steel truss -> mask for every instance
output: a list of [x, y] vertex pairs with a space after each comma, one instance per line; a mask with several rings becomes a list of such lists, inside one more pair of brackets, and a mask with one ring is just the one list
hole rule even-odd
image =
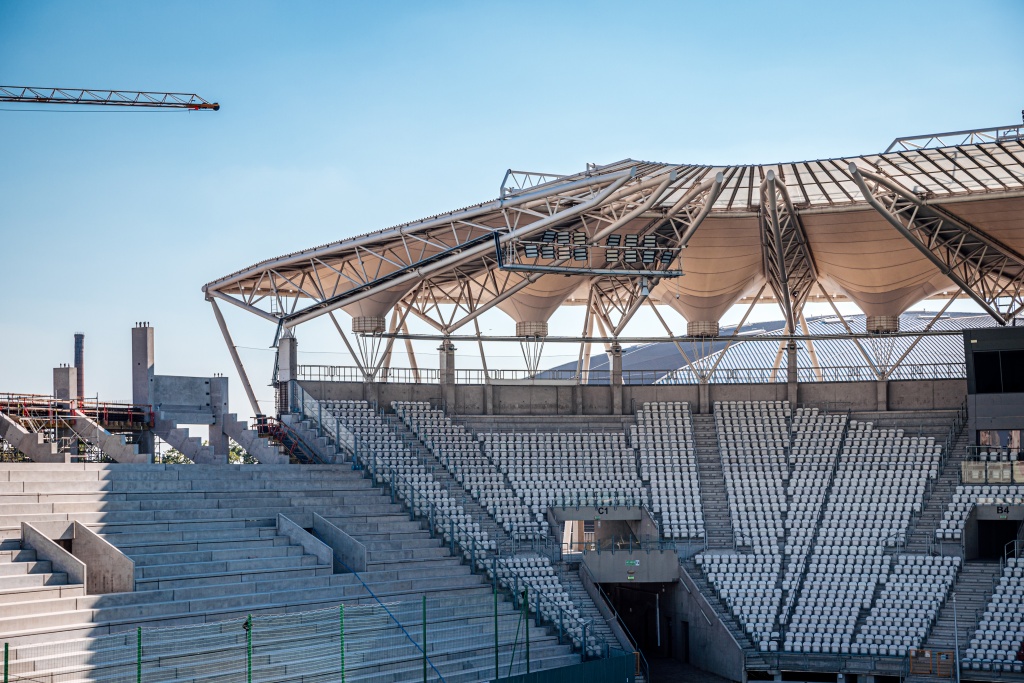
[[195, 94], [189, 93], [140, 92], [130, 91], [30, 87], [26, 86], [0, 86], [0, 102], [17, 103], [114, 106], [183, 109], [199, 111], [218, 111], [221, 106], [217, 103], [212, 103]]
[[937, 206], [927, 203], [885, 177], [860, 169], [851, 162], [849, 172], [868, 203], [948, 277], [1002, 325], [1008, 324], [1024, 307], [1024, 257], [976, 227]]
[[759, 213], [765, 274], [776, 299], [780, 305], [790, 332], [795, 332], [803, 307], [817, 280], [817, 274], [807, 238], [784, 184], [777, 181], [773, 171], [768, 171], [765, 179], [761, 186], [761, 209]]

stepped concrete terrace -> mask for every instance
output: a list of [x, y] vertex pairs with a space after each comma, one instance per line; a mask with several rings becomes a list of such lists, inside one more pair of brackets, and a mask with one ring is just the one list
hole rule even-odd
[[[448, 680], [481, 681], [493, 676], [493, 631], [482, 624], [493, 624], [493, 591], [484, 574], [475, 574], [387, 495], [349, 466], [286, 466], [56, 465], [0, 464], [0, 638], [12, 645], [12, 659], [24, 674], [39, 676], [59, 665], [72, 668], [61, 680], [101, 680], [92, 663], [100, 658], [91, 648], [103, 636], [143, 629], [216, 623], [232, 619], [373, 602], [367, 588], [390, 603], [419, 602], [422, 596], [444, 601], [455, 612], [438, 625], [430, 656]], [[82, 522], [135, 561], [135, 592], [91, 596], [20, 545], [20, 521], [72, 521]], [[312, 513], [320, 513], [367, 547], [367, 570], [360, 575], [336, 573], [276, 530], [277, 513], [283, 513], [303, 527], [312, 527]], [[418, 649], [398, 643], [375, 661], [369, 657], [358, 675], [377, 680], [412, 680], [422, 673]], [[532, 667], [547, 668], [578, 662], [580, 658], [546, 629], [533, 627], [531, 634]], [[146, 680], [225, 680], [212, 672], [239, 674], [228, 665], [224, 670], [156, 660], [145, 663], [155, 674]], [[499, 604], [499, 650], [506, 661], [513, 646], [518, 613], [504, 598]], [[195, 642], [182, 656], [184, 662], [203, 661], [202, 642]], [[60, 662], [46, 655], [47, 647], [59, 643]], [[315, 661], [303, 675], [318, 677]]]
[[510, 534], [496, 522], [494, 518], [448, 470], [438, 459], [425, 442], [416, 435], [401, 419], [394, 415], [386, 415], [385, 420], [387, 425], [398, 435], [402, 442], [414, 456], [418, 457], [431, 473], [433, 477], [466, 512], [472, 516], [474, 522], [478, 524], [499, 547], [511, 547], [513, 543]]

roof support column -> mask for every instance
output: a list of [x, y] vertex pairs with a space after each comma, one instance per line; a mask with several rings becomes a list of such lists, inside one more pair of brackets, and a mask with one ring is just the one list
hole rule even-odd
[[784, 184], [777, 182], [774, 172], [769, 170], [761, 187], [761, 236], [767, 280], [779, 303], [790, 331], [795, 331], [798, 318], [813, 285], [817, 280], [817, 273], [806, 235], [796, 213]]
[[221, 331], [226, 345], [254, 413], [254, 415], [262, 415], [254, 392], [238, 353], [237, 348], [234, 344], [224, 318], [215, 300], [211, 297], [209, 300], [213, 309], [216, 320]]
[[438, 348], [439, 354], [439, 379], [444, 410], [449, 414], [455, 414], [456, 403], [455, 398], [455, 355], [456, 347], [449, 339], [445, 339]]

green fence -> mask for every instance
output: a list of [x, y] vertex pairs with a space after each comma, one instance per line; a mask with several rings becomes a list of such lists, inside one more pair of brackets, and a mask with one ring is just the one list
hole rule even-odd
[[[489, 679], [527, 672], [560, 641], [566, 646], [558, 651], [568, 655], [571, 640], [554, 630], [538, 629], [522, 598], [512, 608], [494, 591], [432, 599], [341, 605], [327, 609], [287, 614], [255, 614], [214, 623], [155, 629], [139, 629], [77, 641], [69, 638], [60, 643], [4, 645], [3, 683], [67, 683], [89, 681], [108, 683], [141, 683], [166, 680], [226, 683], [284, 683], [309, 679], [344, 683], [345, 679], [396, 675], [402, 681], [444, 682], [443, 671], [463, 671], [468, 664]], [[530, 625], [534, 628], [532, 663]]]
[[502, 678], [497, 683], [634, 683], [636, 664], [634, 654], [621, 651], [613, 651], [612, 655], [603, 659], [589, 661], [574, 665]]

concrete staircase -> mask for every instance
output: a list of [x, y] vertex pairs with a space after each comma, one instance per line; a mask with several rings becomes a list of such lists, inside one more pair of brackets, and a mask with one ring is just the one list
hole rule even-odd
[[512, 540], [509, 534], [495, 520], [490, 514], [441, 463], [429, 447], [396, 415], [384, 415], [386, 423], [398, 436], [413, 455], [419, 458], [432, 474], [435, 481], [439, 482], [465, 511], [471, 515], [475, 523], [479, 524], [481, 529], [487, 532], [489, 538], [495, 541], [499, 547], [503, 546], [511, 550]]
[[236, 414], [227, 414], [224, 418], [222, 428], [224, 433], [237, 443], [260, 463], [265, 465], [288, 464], [288, 457], [280, 452], [280, 450], [266, 439], [259, 436], [255, 430], [249, 428], [246, 422], [239, 420]]
[[27, 430], [21, 423], [4, 413], [0, 413], [0, 435], [14, 448], [35, 462], [42, 463], [63, 463], [69, 460], [69, 455], [58, 453], [57, 443], [44, 441], [44, 434]]
[[[421, 596], [451, 612], [431, 618], [431, 659], [448, 680], [475, 681], [493, 678], [493, 602], [491, 585], [424, 529], [369, 480], [347, 466], [131, 466], [113, 465], [0, 465], [0, 603], [0, 632], [11, 645], [16, 674], [37, 679], [62, 666], [61, 680], [101, 679], [98, 667], [103, 655], [91, 648], [109, 647], [110, 635], [145, 628], [147, 643], [160, 636], [159, 628], [272, 615], [371, 602], [370, 589], [397, 612], [408, 606], [406, 628], [415, 633]], [[88, 597], [19, 545], [20, 521], [62, 521], [72, 518], [87, 525], [135, 561], [136, 592]], [[314, 511], [326, 517], [366, 546], [368, 567], [361, 575], [335, 573], [276, 531], [278, 512], [309, 528]], [[377, 624], [371, 651], [350, 662], [352, 680], [418, 680], [422, 673], [420, 653], [396, 627]], [[213, 648], [204, 654], [205, 638], [190, 639], [184, 630], [170, 646], [191, 655], [145, 659], [146, 680], [177, 681], [232, 680], [239, 675], [238, 658], [221, 666]], [[531, 665], [535, 669], [566, 665], [580, 660], [544, 628], [531, 627]], [[503, 599], [499, 604], [499, 654], [506, 667], [516, 636], [518, 613]], [[300, 670], [312, 680], [335, 659], [307, 658], [283, 641], [277, 663], [291, 656], [287, 675]], [[280, 675], [270, 655], [260, 663], [262, 676]]]
[[[569, 594], [572, 601], [579, 611], [582, 619], [591, 623], [592, 633], [604, 642], [614, 647], [626, 648], [626, 644], [620, 644], [613, 632], [584, 586], [578, 572], [578, 563], [561, 563], [558, 579]], [[614, 609], [609, 605], [609, 609]]]
[[965, 457], [968, 440], [966, 428], [959, 436], [947, 458], [926, 500], [921, 513], [912, 523], [907, 535], [907, 553], [927, 554], [933, 543], [935, 531], [939, 526], [960, 482], [961, 465]]
[[[957, 595], [956, 605], [959, 647], [962, 658], [977, 628], [981, 613], [985, 610], [994, 591], [994, 587], [1001, 575], [999, 562], [978, 561], [964, 563], [951, 591]], [[939, 612], [935, 622], [924, 644], [924, 649], [953, 652], [954, 648], [954, 624], [953, 601], [951, 596]]]
[[708, 550], [712, 551], [731, 550], [735, 547], [725, 481], [714, 418], [714, 415], [701, 415], [693, 414], [694, 438], [699, 480]]
[[296, 414], [288, 413], [281, 415], [281, 420], [297, 434], [304, 444], [313, 450], [315, 455], [324, 463], [341, 463], [343, 458], [341, 454], [333, 442], [325, 436], [321, 436], [311, 420], [304, 420]]
[[34, 550], [19, 548], [20, 544], [0, 543], [0, 610], [12, 603], [17, 603], [29, 600], [42, 600], [77, 597], [84, 596], [84, 587], [80, 584], [69, 584], [67, 574], [53, 571], [49, 561], [38, 561]]
[[147, 454], [140, 454], [138, 445], [127, 443], [124, 436], [113, 434], [87, 416], [76, 412], [70, 420], [76, 433], [100, 449], [102, 453], [119, 463], [146, 463], [151, 461], [151, 456]]
[[187, 428], [179, 428], [176, 422], [158, 416], [155, 421], [154, 434], [197, 464], [209, 464], [213, 465], [226, 464], [226, 456], [217, 457], [212, 446], [204, 445], [199, 437], [192, 436]]

